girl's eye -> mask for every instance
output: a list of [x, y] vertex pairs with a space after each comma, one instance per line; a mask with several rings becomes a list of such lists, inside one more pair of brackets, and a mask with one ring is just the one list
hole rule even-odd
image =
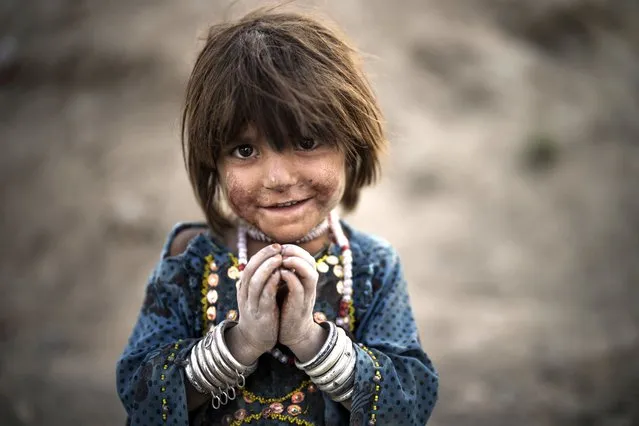
[[309, 151], [314, 149], [317, 148], [318, 144], [313, 138], [302, 138], [298, 143], [298, 148], [304, 151]]
[[241, 145], [236, 147], [232, 152], [232, 155], [238, 158], [249, 158], [254, 155], [255, 151], [253, 147], [250, 145], [248, 145], [244, 144], [246, 145]]

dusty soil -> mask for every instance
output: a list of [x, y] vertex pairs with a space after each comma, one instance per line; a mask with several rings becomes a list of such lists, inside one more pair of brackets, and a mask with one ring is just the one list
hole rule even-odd
[[[639, 219], [639, 121], [639, 12], [634, 2], [462, 0], [349, 1], [325, 0], [314, 6], [340, 24], [367, 56], [367, 65], [387, 118], [392, 147], [381, 184], [367, 192], [351, 223], [390, 239], [401, 253], [424, 344], [440, 371], [442, 386], [432, 425], [639, 425], [639, 309]], [[114, 368], [139, 309], [146, 280], [166, 233], [176, 221], [200, 218], [181, 164], [178, 139], [178, 116], [184, 84], [205, 26], [228, 13], [228, 7], [214, 2], [15, 0], [0, 4], [0, 199], [2, 203], [0, 259], [0, 417], [5, 425], [122, 424], [125, 416], [115, 393]], [[243, 2], [230, 11], [233, 15], [257, 3]]]

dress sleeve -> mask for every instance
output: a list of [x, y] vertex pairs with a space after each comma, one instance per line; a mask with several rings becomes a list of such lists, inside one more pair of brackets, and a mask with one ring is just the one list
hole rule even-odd
[[127, 425], [188, 425], [189, 421], [182, 365], [191, 348], [196, 342], [193, 319], [184, 313], [189, 312], [186, 294], [187, 277], [179, 257], [165, 257], [160, 262], [150, 278], [146, 290], [144, 302], [127, 345], [117, 364], [117, 388], [119, 396], [127, 412]]
[[389, 246], [382, 248], [373, 278], [373, 286], [379, 288], [374, 297], [371, 305], [362, 320], [356, 334], [356, 354], [357, 358], [355, 386], [351, 410], [351, 424], [373, 425], [378, 424], [424, 425], [429, 419], [437, 399], [438, 384], [439, 378], [429, 358], [422, 348], [398, 254]]

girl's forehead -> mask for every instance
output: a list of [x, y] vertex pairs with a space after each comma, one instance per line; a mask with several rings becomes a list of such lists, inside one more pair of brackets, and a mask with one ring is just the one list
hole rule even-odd
[[254, 123], [248, 123], [242, 127], [238, 135], [238, 139], [251, 140], [255, 140], [260, 138], [264, 136], [264, 132], [259, 130]]
[[235, 144], [239, 144], [246, 143], [244, 144], [267, 143], [279, 149], [291, 143], [292, 139], [295, 139], [291, 131], [283, 131], [276, 135], [271, 135], [267, 133], [267, 131], [261, 129], [254, 123], [248, 123], [242, 127], [232, 142]]

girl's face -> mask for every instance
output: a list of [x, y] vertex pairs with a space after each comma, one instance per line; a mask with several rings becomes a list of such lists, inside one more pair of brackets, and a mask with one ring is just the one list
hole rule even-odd
[[337, 148], [313, 139], [296, 140], [280, 152], [271, 148], [264, 137], [252, 126], [248, 126], [235, 143], [224, 153], [218, 166], [222, 188], [234, 213], [277, 241], [282, 243], [291, 242], [301, 238], [328, 216], [330, 211], [338, 205], [344, 193], [345, 181], [345, 156]]

